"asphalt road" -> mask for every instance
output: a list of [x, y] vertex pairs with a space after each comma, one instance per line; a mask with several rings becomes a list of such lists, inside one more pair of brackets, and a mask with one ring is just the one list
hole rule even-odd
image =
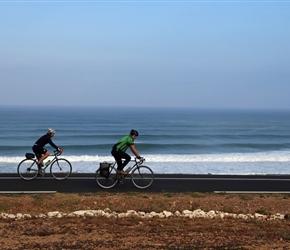
[[33, 180], [29, 181], [22, 180], [17, 174], [0, 174], [0, 193], [33, 193], [44, 192], [51, 193], [56, 192], [71, 193], [78, 192], [76, 193], [108, 192], [223, 192], [232, 193], [230, 192], [245, 193], [249, 192], [258, 193], [290, 193], [290, 175], [182, 175], [176, 174], [156, 175], [152, 186], [144, 190], [141, 190], [134, 187], [130, 179], [126, 177], [124, 184], [118, 185], [111, 189], [102, 189], [96, 184], [94, 173], [90, 173], [86, 174], [72, 174], [68, 179], [61, 181], [54, 180], [48, 173], [43, 177], [40, 176]]

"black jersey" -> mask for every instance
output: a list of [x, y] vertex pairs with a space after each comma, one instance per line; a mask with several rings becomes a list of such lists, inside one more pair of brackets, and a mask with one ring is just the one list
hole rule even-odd
[[49, 144], [57, 150], [58, 150], [58, 147], [53, 143], [49, 134], [45, 134], [36, 141], [35, 144], [36, 145], [43, 148], [46, 144]]

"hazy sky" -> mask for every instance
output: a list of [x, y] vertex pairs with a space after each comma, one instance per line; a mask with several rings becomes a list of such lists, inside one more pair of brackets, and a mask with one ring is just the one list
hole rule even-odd
[[67, 1], [63, 0], [27, 1], [0, 0], [0, 105], [80, 105], [109, 106], [151, 106], [208, 108], [212, 107], [243, 108], [290, 108], [290, 1], [156, 1], [152, 0], [134, 1]]

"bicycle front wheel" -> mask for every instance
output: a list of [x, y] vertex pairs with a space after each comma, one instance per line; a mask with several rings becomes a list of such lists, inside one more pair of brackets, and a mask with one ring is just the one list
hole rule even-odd
[[145, 166], [138, 166], [140, 167], [136, 167], [132, 172], [131, 177], [132, 183], [133, 183], [135, 187], [142, 189], [148, 188], [153, 182], [154, 178], [154, 174], [152, 170], [149, 167]]
[[19, 164], [17, 168], [18, 175], [23, 179], [26, 180], [31, 180], [35, 178], [38, 174], [38, 165], [36, 161], [32, 159], [23, 159]]
[[57, 180], [63, 180], [69, 177], [72, 171], [72, 167], [71, 164], [68, 160], [64, 159], [57, 159], [57, 160], [53, 162], [50, 168], [51, 175]]
[[96, 181], [99, 186], [105, 189], [108, 189], [114, 187], [117, 183], [118, 179], [117, 176], [117, 172], [115, 168], [114, 167], [110, 167], [109, 173], [108, 176], [105, 177], [101, 175], [100, 170], [100, 169], [97, 170], [95, 178], [96, 178]]

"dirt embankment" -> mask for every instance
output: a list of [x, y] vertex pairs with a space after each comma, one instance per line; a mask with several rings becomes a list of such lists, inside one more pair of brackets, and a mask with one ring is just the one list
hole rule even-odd
[[[195, 193], [180, 194], [164, 193], [131, 193], [113, 194], [105, 193], [85, 194], [15, 195], [0, 195], [0, 213], [15, 214], [19, 213], [32, 215], [32, 219], [0, 219], [0, 249], [134, 249], [263, 249], [290, 249], [290, 223], [288, 219], [290, 212], [290, 196], [283, 194], [229, 194]], [[103, 217], [91, 217], [35, 218], [40, 214], [47, 214], [53, 211], [58, 211], [64, 213], [69, 213], [80, 210], [104, 210], [107, 208], [114, 212], [121, 213], [130, 210], [159, 213], [165, 211], [171, 212], [201, 209], [206, 212], [212, 210], [238, 214], [253, 214], [257, 213], [269, 216], [279, 213], [286, 216], [284, 220], [263, 220], [257, 219], [217, 218], [213, 219], [180, 217], [175, 216], [166, 218], [114, 217], [109, 218]]]

